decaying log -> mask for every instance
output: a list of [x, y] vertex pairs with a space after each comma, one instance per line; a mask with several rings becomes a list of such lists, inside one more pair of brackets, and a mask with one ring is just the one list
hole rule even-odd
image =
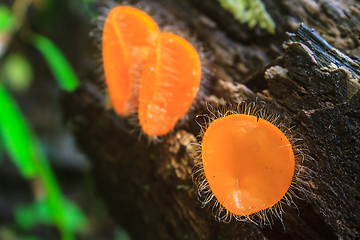
[[[207, 73], [196, 100], [186, 116], [180, 121], [172, 132], [155, 143], [140, 135], [140, 128], [133, 124], [133, 119], [123, 119], [104, 107], [105, 95], [98, 82], [87, 78], [75, 93], [64, 93], [62, 100], [65, 119], [72, 130], [79, 146], [91, 161], [98, 190], [115, 219], [126, 228], [134, 239], [334, 239], [358, 239], [360, 235], [360, 122], [359, 59], [360, 7], [353, 1], [320, 1], [302, 0], [264, 1], [270, 14], [277, 24], [276, 35], [272, 36], [257, 28], [252, 30], [248, 29], [246, 24], [238, 24], [215, 0], [207, 1], [193, 0], [183, 1], [147, 0], [141, 2], [163, 27], [170, 26], [172, 31], [182, 31], [205, 50], [202, 62]], [[275, 219], [272, 226], [261, 227], [249, 222], [231, 222], [227, 224], [215, 221], [209, 209], [201, 208], [191, 177], [191, 173], [194, 162], [186, 152], [186, 146], [195, 141], [200, 129], [195, 120], [195, 115], [208, 113], [207, 103], [218, 104], [235, 99], [253, 101], [257, 98], [266, 101], [271, 109], [281, 115], [294, 127], [293, 131], [302, 136], [309, 155], [315, 160], [304, 163], [308, 169], [313, 171], [309, 193], [294, 201], [298, 208], [284, 207], [283, 221]], [[301, 21], [316, 30], [324, 39], [303, 25], [297, 30]], [[89, 69], [90, 76], [97, 76]], [[281, 44], [286, 40], [284, 51]], [[285, 31], [296, 32], [287, 35]]]

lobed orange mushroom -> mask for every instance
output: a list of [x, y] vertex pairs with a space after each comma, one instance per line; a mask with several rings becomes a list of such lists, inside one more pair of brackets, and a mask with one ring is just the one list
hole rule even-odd
[[200, 84], [201, 74], [201, 63], [197, 52], [193, 46], [184, 39], [174, 34], [164, 32], [158, 35], [156, 42], [155, 49], [150, 55], [143, 70], [141, 77], [139, 99], [139, 120], [143, 130], [148, 136], [157, 136], [164, 135], [171, 131], [181, 117], [187, 112], [196, 96]]
[[201, 74], [201, 65], [199, 57], [194, 47], [184, 39], [172, 33], [161, 33], [153, 19], [145, 13], [135, 8], [126, 6], [119, 6], [112, 9], [106, 19], [103, 32], [103, 62], [105, 75], [109, 93], [115, 110], [119, 115], [127, 116], [138, 111], [140, 123], [144, 132], [150, 136], [158, 136], [168, 134], [177, 122], [189, 109], [197, 93], [200, 84]]
[[103, 63], [106, 81], [114, 109], [119, 115], [126, 116], [131, 114], [137, 111], [138, 105], [139, 83], [142, 70], [145, 61], [155, 45], [156, 39], [160, 31], [155, 21], [149, 15], [138, 9], [127, 6], [119, 6], [112, 9], [107, 16], [103, 31], [102, 50]]

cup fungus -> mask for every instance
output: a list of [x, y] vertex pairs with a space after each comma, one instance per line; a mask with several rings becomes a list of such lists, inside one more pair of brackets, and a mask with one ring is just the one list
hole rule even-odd
[[112, 9], [106, 19], [103, 31], [103, 39], [102, 46], [104, 71], [110, 97], [115, 110], [119, 115], [127, 116], [138, 111], [139, 120], [143, 130], [148, 136], [158, 136], [167, 134], [187, 111], [191, 105], [197, 93], [200, 84], [201, 74], [201, 66], [199, 56], [193, 46], [183, 38], [171, 33], [161, 33], [157, 25], [152, 18], [142, 11], [132, 7], [124, 6], [119, 6]]
[[[295, 162], [306, 157], [294, 144], [295, 140], [290, 136], [289, 131], [279, 120], [279, 116], [272, 114], [263, 109], [258, 110], [255, 104], [240, 103], [235, 111], [229, 110], [223, 112], [219, 110], [211, 115], [202, 130], [201, 136], [202, 140], [199, 149], [201, 153], [197, 158], [198, 162], [194, 169], [193, 178], [197, 186], [200, 199], [204, 205], [212, 204], [215, 217], [221, 221], [230, 221], [233, 216], [238, 220], [250, 220], [256, 223], [268, 224], [272, 218], [267, 216], [267, 212], [271, 212], [282, 221], [282, 210], [281, 203], [292, 204], [292, 187], [302, 191], [307, 191], [301, 185], [307, 185], [309, 177], [304, 171], [304, 167]], [[255, 215], [259, 218], [254, 219]]]
[[139, 99], [139, 120], [143, 130], [148, 136], [158, 136], [166, 134], [174, 127], [177, 122], [189, 109], [197, 93], [200, 84], [201, 74], [201, 63], [197, 52], [193, 46], [183, 38], [171, 33], [164, 32], [158, 35], [156, 42], [155, 49], [148, 58], [142, 73], [141, 77]]
[[112, 9], [107, 16], [103, 31], [102, 50], [104, 71], [110, 97], [115, 111], [120, 115], [127, 116], [137, 111], [138, 104], [139, 84], [141, 72], [145, 61], [153, 48], [160, 30], [155, 21], [149, 16], [141, 10], [127, 6], [119, 6]]

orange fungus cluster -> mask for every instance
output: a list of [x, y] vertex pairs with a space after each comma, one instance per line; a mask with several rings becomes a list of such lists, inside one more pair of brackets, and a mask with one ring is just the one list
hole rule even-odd
[[[144, 132], [150, 136], [159, 136], [167, 134], [173, 129], [177, 122], [189, 109], [198, 91], [201, 77], [201, 63], [197, 52], [191, 44], [176, 34], [161, 31], [154, 20], [141, 10], [127, 6], [119, 6], [112, 9], [106, 19], [103, 31], [102, 49], [104, 70], [109, 93], [115, 111], [122, 116], [127, 116], [137, 112], [140, 124]], [[201, 145], [201, 169], [199, 177], [199, 192], [205, 192], [205, 204], [215, 199], [215, 206], [221, 205], [218, 218], [225, 221], [228, 216], [248, 216], [265, 212], [267, 208], [277, 212], [275, 205], [284, 199], [293, 181], [295, 168], [295, 158], [293, 148], [289, 140], [270, 118], [261, 118], [250, 113], [256, 111], [250, 108], [242, 113], [225, 115], [212, 121], [204, 132]], [[223, 208], [227, 214], [222, 217]]]
[[155, 21], [149, 15], [138, 9], [127, 6], [119, 6], [112, 9], [106, 19], [103, 31], [102, 49], [104, 70], [109, 93], [115, 110], [119, 115], [127, 116], [138, 111], [139, 120], [143, 130], [148, 136], [158, 136], [166, 134], [174, 127], [176, 123], [187, 111], [191, 105], [197, 93], [200, 84], [201, 74], [201, 66], [199, 56], [191, 44], [184, 39], [172, 33], [161, 32]]

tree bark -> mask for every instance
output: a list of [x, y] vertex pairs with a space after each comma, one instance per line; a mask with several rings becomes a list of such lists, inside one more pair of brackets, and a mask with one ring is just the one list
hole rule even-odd
[[[63, 93], [62, 102], [65, 119], [72, 129], [79, 146], [92, 162], [94, 176], [98, 190], [115, 219], [128, 230], [134, 239], [360, 239], [360, 186], [359, 182], [360, 164], [360, 95], [359, 87], [360, 65], [360, 7], [357, 1], [289, 0], [276, 1], [264, 0], [266, 8], [276, 23], [276, 35], [271, 35], [258, 28], [249, 29], [246, 24], [240, 24], [214, 0], [189, 0], [185, 1], [169, 0], [145, 0], [136, 6], [143, 7], [153, 16], [163, 29], [167, 29], [190, 39], [197, 48], [202, 50], [203, 78], [199, 93], [190, 110], [170, 134], [159, 138], [158, 142], [149, 142], [147, 137], [140, 134], [140, 128], [136, 123], [136, 117], [125, 119], [118, 116], [111, 110], [105, 110], [105, 96], [99, 74], [88, 68], [88, 76], [76, 93]], [[293, 126], [294, 133], [301, 135], [309, 155], [315, 160], [302, 163], [313, 172], [308, 191], [301, 199], [294, 199], [298, 208], [284, 207], [283, 221], [275, 219], [272, 226], [261, 227], [249, 222], [232, 221], [227, 224], [215, 221], [209, 208], [201, 208], [191, 176], [194, 161], [186, 152], [187, 145], [195, 141], [200, 129], [195, 120], [195, 115], [208, 113], [207, 103], [214, 105], [235, 100], [253, 100], [259, 99], [266, 101], [269, 108], [280, 115]], [[304, 22], [307, 26], [315, 29], [315, 33], [303, 26], [299, 28], [300, 22]]]

